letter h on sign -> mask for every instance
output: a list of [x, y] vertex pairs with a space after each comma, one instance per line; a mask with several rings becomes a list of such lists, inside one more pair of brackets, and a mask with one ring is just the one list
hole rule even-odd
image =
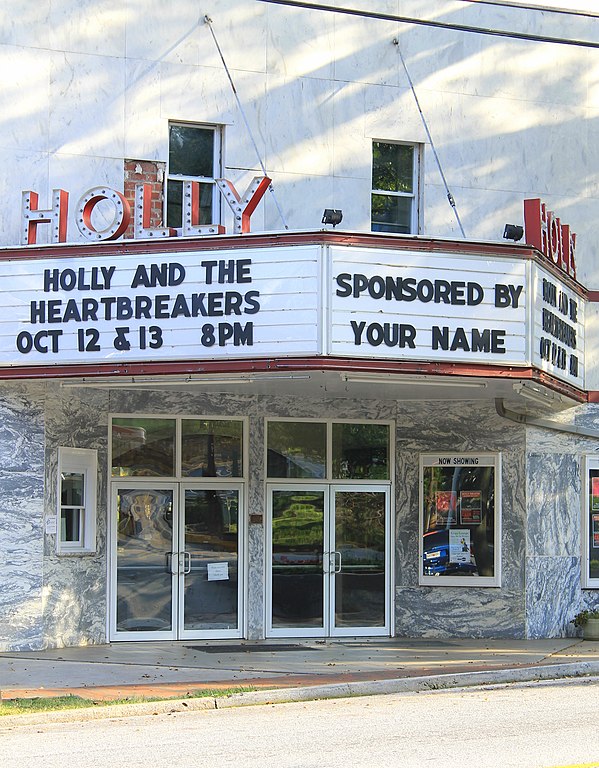
[[45, 210], [38, 210], [39, 198], [37, 192], [27, 191], [22, 192], [22, 212], [23, 230], [21, 239], [23, 244], [36, 244], [37, 226], [41, 223], [51, 223], [51, 233], [50, 242], [55, 243], [65, 242], [67, 231], [68, 192], [61, 189], [54, 189], [52, 196], [52, 208]]
[[525, 237], [527, 244], [531, 245], [541, 252], [545, 258], [576, 280], [575, 250], [576, 242], [576, 233], [571, 233], [569, 225], [562, 224], [559, 218], [555, 216], [553, 212], [546, 209], [546, 205], [539, 199], [524, 200]]

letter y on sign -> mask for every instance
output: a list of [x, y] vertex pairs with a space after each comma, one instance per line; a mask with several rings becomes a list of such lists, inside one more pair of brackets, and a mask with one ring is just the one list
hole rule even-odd
[[235, 234], [250, 233], [250, 218], [271, 182], [270, 177], [255, 177], [248, 187], [244, 194], [240, 197], [237, 191], [232, 183], [225, 179], [215, 179], [218, 187], [234, 214], [234, 230]]

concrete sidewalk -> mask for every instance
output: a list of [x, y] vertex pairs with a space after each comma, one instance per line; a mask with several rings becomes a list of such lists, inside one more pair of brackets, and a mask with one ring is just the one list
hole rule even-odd
[[43, 651], [0, 654], [0, 699], [10, 699], [73, 694], [97, 701], [137, 697], [156, 698], [185, 697], [201, 691], [237, 688], [269, 689], [268, 700], [317, 698], [327, 696], [423, 689], [599, 674], [599, 642], [587, 642], [573, 638], [529, 641], [521, 640], [450, 640], [393, 638], [379, 640], [349, 639], [322, 642], [293, 640], [252, 642], [202, 641], [125, 643]]

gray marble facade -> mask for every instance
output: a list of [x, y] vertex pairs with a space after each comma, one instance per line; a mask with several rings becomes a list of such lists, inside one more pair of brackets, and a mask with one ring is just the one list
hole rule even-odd
[[[250, 395], [198, 394], [189, 392], [61, 387], [58, 382], [2, 384], [0, 397], [0, 651], [106, 642], [107, 614], [108, 417], [112, 414], [248, 416], [249, 424], [248, 514], [256, 516], [248, 529], [247, 638], [258, 639], [264, 634], [264, 456], [264, 418], [283, 417], [370, 420], [392, 420], [396, 426], [395, 520], [395, 633], [405, 636], [446, 637], [554, 637], [574, 633], [569, 620], [580, 607], [599, 603], [593, 590], [580, 589], [580, 466], [583, 453], [599, 453], [599, 441], [513, 423], [498, 416], [491, 403], [459, 402], [401, 402], [336, 398], [308, 399]], [[502, 453], [502, 530], [501, 587], [419, 586], [418, 577], [419, 453], [477, 451]], [[57, 449], [60, 445], [98, 450], [99, 472], [96, 552], [84, 555], [56, 555], [55, 536], [46, 530], [45, 521], [56, 514]], [[562, 419], [595, 428], [599, 412], [589, 407], [565, 414]]]

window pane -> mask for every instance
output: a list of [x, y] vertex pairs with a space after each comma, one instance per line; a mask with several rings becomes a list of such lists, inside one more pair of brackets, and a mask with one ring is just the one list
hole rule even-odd
[[428, 576], [454, 576], [470, 577], [475, 576], [494, 577], [494, 553], [495, 523], [494, 490], [495, 472], [494, 467], [424, 467], [423, 482], [424, 515], [423, 524], [423, 575]]
[[60, 541], [67, 543], [81, 543], [81, 523], [83, 510], [79, 508], [61, 508], [60, 531]]
[[372, 194], [372, 231], [393, 232], [407, 234], [411, 233], [412, 225], [412, 212], [413, 198], [409, 197]]
[[242, 441], [243, 423], [239, 421], [203, 420], [183, 420], [182, 425], [182, 475], [200, 477], [241, 477], [243, 473], [242, 450]]
[[371, 424], [333, 424], [333, 479], [389, 479], [389, 425]]
[[213, 160], [214, 156], [214, 130], [193, 126], [171, 125], [169, 132], [169, 175], [178, 174], [188, 176], [198, 176], [212, 178], [214, 174]]
[[175, 420], [168, 419], [130, 418], [115, 418], [112, 425], [112, 476], [175, 476]]
[[238, 627], [238, 589], [240, 577], [238, 563], [239, 495], [236, 490], [220, 490], [186, 489], [185, 494], [185, 550], [188, 554], [188, 571], [184, 576], [184, 628], [194, 630], [233, 629]]
[[274, 491], [272, 497], [272, 627], [323, 627], [323, 549], [324, 527], [324, 492], [298, 488], [290, 491]]
[[163, 488], [157, 483], [143, 488], [119, 487], [117, 496], [116, 601], [116, 631], [153, 631], [170, 630], [172, 626], [173, 562], [173, 489]]
[[84, 475], [81, 473], [75, 473], [63, 472], [61, 475], [61, 505], [68, 506], [83, 506], [84, 502]]
[[[169, 179], [167, 185], [167, 226], [172, 227], [181, 227], [183, 222], [183, 182]], [[194, 222], [194, 225], [199, 223], [201, 225], [213, 223], [213, 195], [215, 191], [215, 186], [211, 184], [206, 184], [200, 183], [200, 213], [199, 222]]]
[[414, 146], [373, 142], [373, 164], [372, 189], [409, 193], [413, 193], [414, 159]]
[[285, 478], [324, 478], [326, 471], [326, 425], [322, 423], [269, 422], [268, 427], [267, 447], [267, 473], [268, 477]]
[[168, 180], [167, 185], [167, 227], [182, 227], [183, 217], [182, 200], [183, 186], [183, 182]]
[[354, 626], [384, 626], [386, 613], [385, 599], [386, 497], [385, 492], [339, 491], [335, 493], [335, 548], [339, 553], [339, 571], [335, 578], [335, 622], [337, 626], [349, 627]]
[[588, 578], [599, 578], [599, 470], [589, 470], [589, 540], [588, 544], [589, 560], [589, 567]]

